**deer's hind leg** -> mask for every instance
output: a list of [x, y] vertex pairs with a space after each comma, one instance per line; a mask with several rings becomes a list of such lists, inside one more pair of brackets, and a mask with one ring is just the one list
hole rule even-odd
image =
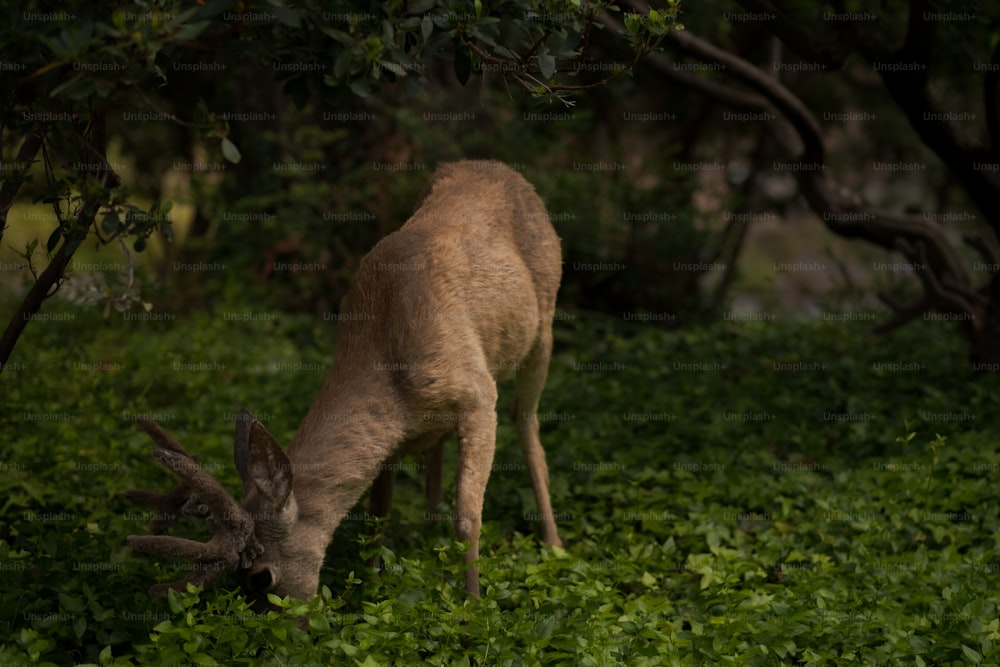
[[552, 334], [550, 329], [543, 329], [536, 344], [523, 362], [516, 375], [516, 398], [512, 411], [521, 448], [528, 465], [541, 524], [542, 539], [550, 546], [561, 546], [551, 504], [549, 492], [549, 476], [545, 453], [540, 442], [537, 410], [540, 397], [546, 380], [552, 347]]

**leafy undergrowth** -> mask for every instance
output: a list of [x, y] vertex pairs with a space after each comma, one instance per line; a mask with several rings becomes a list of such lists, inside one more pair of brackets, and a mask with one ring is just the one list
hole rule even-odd
[[[346, 521], [329, 548], [322, 595], [306, 603], [285, 600], [283, 613], [254, 614], [229, 585], [151, 600], [148, 585], [183, 577], [184, 565], [131, 554], [124, 537], [147, 532], [145, 513], [124, 501], [126, 488], [169, 488], [173, 479], [149, 457], [150, 443], [134, 423], [135, 412], [151, 412], [233, 490], [240, 486], [230, 460], [234, 414], [245, 404], [286, 443], [320, 385], [331, 354], [332, 324], [289, 315], [248, 321], [222, 309], [172, 322], [101, 321], [82, 311], [70, 322], [32, 322], [2, 380], [4, 447], [0, 494], [0, 663], [201, 664], [734, 665], [995, 664], [1000, 639], [997, 480], [1000, 469], [1000, 383], [996, 377], [973, 378], [959, 341], [923, 321], [881, 341], [855, 323], [722, 322], [708, 329], [666, 333], [562, 312], [541, 418], [563, 550], [540, 546], [530, 481], [510, 425], [503, 417], [485, 510], [481, 565], [482, 599], [468, 600], [462, 593], [461, 553], [449, 524], [428, 520], [418, 465], [402, 466], [385, 544], [376, 548], [365, 521]], [[366, 569], [364, 558], [378, 548], [386, 566], [377, 574]], [[447, 491], [453, 491], [454, 447], [446, 461]], [[501, 414], [509, 405], [510, 383], [501, 387]], [[198, 534], [193, 522], [175, 528], [175, 534]]]

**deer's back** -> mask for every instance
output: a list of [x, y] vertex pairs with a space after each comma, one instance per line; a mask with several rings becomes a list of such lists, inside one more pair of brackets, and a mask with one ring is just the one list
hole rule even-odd
[[381, 358], [370, 361], [390, 368], [395, 383], [426, 402], [452, 403], [485, 368], [496, 378], [517, 367], [538, 340], [542, 327], [550, 327], [561, 273], [561, 250], [545, 209], [530, 183], [499, 162], [460, 162], [440, 166], [435, 175], [429, 195], [404, 227], [382, 239], [362, 261], [355, 283], [345, 299], [345, 313], [364, 312], [369, 316], [341, 322], [339, 358], [347, 347], [366, 348]]

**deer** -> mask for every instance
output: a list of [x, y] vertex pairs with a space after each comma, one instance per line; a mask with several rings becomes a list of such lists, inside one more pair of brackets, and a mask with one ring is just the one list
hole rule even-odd
[[[153, 457], [174, 473], [180, 482], [168, 493], [129, 489], [127, 499], [154, 510], [149, 535], [129, 535], [126, 542], [134, 551], [195, 561], [194, 569], [180, 581], [153, 585], [149, 594], [162, 597], [169, 589], [184, 590], [188, 582], [203, 587], [224, 572], [235, 572], [247, 599], [262, 601], [270, 594], [307, 600], [317, 595], [325, 553], [335, 531], [369, 487], [371, 515], [385, 518], [391, 509], [398, 458], [413, 454], [426, 456], [426, 499], [433, 510], [441, 500], [443, 447], [450, 435], [457, 434], [456, 498], [452, 518], [457, 539], [469, 543], [464, 555], [465, 592], [480, 596], [478, 560], [484, 498], [496, 447], [498, 382], [514, 370], [515, 395], [511, 412], [537, 504], [542, 541], [549, 546], [562, 546], [550, 501], [548, 468], [539, 435], [538, 404], [547, 377], [553, 342], [552, 326], [562, 270], [560, 241], [536, 189], [517, 172], [497, 160], [469, 160], [439, 165], [421, 205], [401, 228], [381, 239], [361, 261], [354, 281], [341, 302], [333, 362], [314, 401], [285, 450], [252, 413], [241, 408], [236, 419], [233, 458], [242, 483], [242, 504], [157, 422], [141, 414], [135, 420], [154, 442]], [[182, 514], [206, 518], [209, 538], [204, 542], [164, 534]]]

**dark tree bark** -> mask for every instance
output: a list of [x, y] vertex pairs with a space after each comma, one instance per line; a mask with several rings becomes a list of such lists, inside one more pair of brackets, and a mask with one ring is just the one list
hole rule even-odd
[[[26, 295], [0, 338], [0, 374], [6, 365], [17, 342], [32, 317], [39, 312], [43, 303], [57, 288], [73, 255], [83, 240], [79, 235], [85, 235], [93, 224], [102, 202], [98, 197], [84, 202], [74, 222], [69, 225], [70, 230], [64, 230], [62, 241], [49, 263]], [[118, 178], [106, 161], [105, 117], [103, 112], [94, 112], [91, 119], [91, 129], [88, 139], [78, 138], [77, 147], [81, 161], [92, 160], [96, 157], [105, 164], [101, 177], [105, 186], [118, 183]], [[30, 141], [37, 140], [38, 144], [33, 149], [35, 155], [45, 138], [40, 131], [33, 131], [25, 141], [19, 154], [26, 153], [25, 146]], [[13, 202], [16, 191], [11, 196]], [[2, 213], [6, 217], [6, 208]], [[28, 150], [33, 150], [29, 144]]]
[[22, 142], [15, 160], [17, 167], [16, 171], [10, 175], [0, 188], [0, 241], [2, 241], [5, 230], [8, 213], [15, 201], [25, 176], [38, 153], [44, 140], [45, 133], [43, 124], [34, 124]]
[[[668, 56], [654, 53], [644, 61], [663, 75], [732, 107], [777, 114], [779, 121], [767, 124], [783, 154], [807, 167], [795, 172], [800, 190], [809, 206], [831, 231], [843, 237], [861, 239], [902, 254], [917, 267], [924, 294], [912, 304], [901, 304], [881, 293], [880, 298], [894, 311], [891, 318], [876, 329], [885, 333], [931, 312], [948, 315], [961, 322], [969, 344], [970, 358], [976, 370], [1000, 371], [1000, 272], [994, 272], [989, 283], [980, 287], [939, 224], [919, 215], [890, 211], [863, 203], [860, 196], [832, 180], [826, 173], [824, 140], [821, 126], [804, 102], [776, 78], [770, 77], [753, 63], [705, 41], [687, 31], [669, 33], [666, 42], [675, 49], [703, 61], [720, 64], [726, 77], [734, 78], [748, 90], [676, 70]], [[938, 120], [942, 113], [930, 87], [929, 64], [935, 49], [935, 23], [924, 19], [926, 0], [910, 0], [906, 37], [899, 48], [891, 48], [876, 27], [830, 22], [821, 30], [808, 26], [780, 3], [769, 0], [739, 0], [747, 10], [772, 14], [768, 26], [799, 57], [831, 69], [838, 69], [853, 52], [875, 64], [916, 64], [912, 69], [877, 68], [883, 89], [920, 137], [950, 171], [980, 212], [985, 226], [982, 234], [962, 239], [990, 265], [1000, 266], [1000, 208], [1000, 184], [975, 163], [1000, 161], [997, 138], [1000, 133], [998, 75], [984, 77], [987, 140], [975, 142], [959, 135], [949, 123]], [[631, 10], [646, 13], [639, 0], [622, 0]], [[601, 20], [611, 28], [622, 29], [617, 20], [606, 14]], [[991, 61], [1000, 64], [1000, 44], [992, 50]]]

